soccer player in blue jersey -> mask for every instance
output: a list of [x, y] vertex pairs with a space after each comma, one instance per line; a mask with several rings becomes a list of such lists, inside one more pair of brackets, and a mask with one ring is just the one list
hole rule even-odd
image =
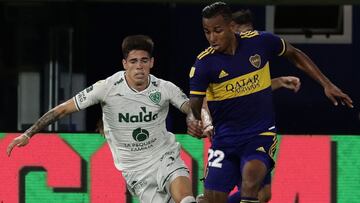
[[318, 68], [307, 55], [275, 35], [266, 32], [250, 31], [234, 35], [231, 9], [224, 2], [216, 2], [204, 8], [202, 12], [203, 29], [210, 47], [198, 55], [195, 63], [190, 72], [190, 103], [195, 117], [200, 120], [203, 100], [206, 95], [215, 131], [209, 153], [207, 172], [205, 179], [205, 200], [211, 203], [225, 203], [229, 193], [236, 184], [241, 185], [241, 203], [258, 203], [258, 192], [265, 175], [270, 173], [274, 165], [272, 157], [277, 142], [271, 91], [271, 82], [268, 62], [277, 56], [284, 56], [315, 80], [323, 86], [325, 94], [335, 105], [341, 104], [353, 107], [351, 98], [334, 85]]

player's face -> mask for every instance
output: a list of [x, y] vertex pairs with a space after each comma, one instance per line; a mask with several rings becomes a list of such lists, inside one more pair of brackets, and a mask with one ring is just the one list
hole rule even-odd
[[143, 50], [133, 50], [131, 51], [130, 51], [126, 59], [123, 59], [123, 64], [124, 68], [126, 71], [126, 77], [129, 81], [131, 83], [134, 85], [139, 86], [143, 85], [148, 84], [148, 77], [150, 73], [150, 70], [153, 66], [154, 61], [153, 57], [150, 57], [149, 53]]
[[211, 47], [213, 47], [216, 51], [221, 52], [227, 52], [229, 48], [231, 45], [231, 43], [235, 37], [232, 28], [232, 24], [224, 19], [222, 15], [217, 15], [217, 16], [210, 18], [203, 18], [203, 27], [205, 35]]

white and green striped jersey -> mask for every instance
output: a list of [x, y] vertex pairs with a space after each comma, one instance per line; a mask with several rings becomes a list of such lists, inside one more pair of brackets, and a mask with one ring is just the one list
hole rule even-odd
[[170, 148], [177, 144], [174, 135], [167, 131], [165, 122], [168, 112], [170, 103], [179, 109], [188, 99], [186, 95], [175, 85], [171, 82], [159, 79], [152, 75], [149, 76], [149, 86], [144, 90], [139, 92], [129, 87], [125, 79], [125, 71], [120, 71], [104, 80], [101, 80], [77, 94], [74, 98], [76, 105], [79, 110], [84, 109], [95, 104], [100, 103], [102, 108], [103, 114], [104, 132], [111, 150], [116, 168], [120, 170], [131, 170], [133, 171], [145, 169], [160, 159], [160, 155]]

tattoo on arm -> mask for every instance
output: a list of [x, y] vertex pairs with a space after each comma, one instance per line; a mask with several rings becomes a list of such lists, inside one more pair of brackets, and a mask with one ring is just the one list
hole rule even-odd
[[25, 134], [26, 134], [30, 137], [31, 137], [35, 134], [42, 130], [42, 129], [58, 120], [60, 118], [60, 114], [54, 111], [56, 110], [52, 109], [45, 114], [33, 125], [27, 130], [26, 130]]

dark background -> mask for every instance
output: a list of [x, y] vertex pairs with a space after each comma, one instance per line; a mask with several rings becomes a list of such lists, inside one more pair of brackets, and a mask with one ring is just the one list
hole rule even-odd
[[[51, 27], [70, 27], [74, 28], [73, 51], [73, 73], [82, 73], [86, 75], [88, 85], [105, 78], [122, 69], [121, 64], [121, 42], [124, 37], [131, 34], [145, 34], [151, 36], [155, 43], [155, 66], [151, 71], [156, 76], [173, 82], [188, 93], [188, 72], [198, 54], [208, 46], [202, 30], [200, 13], [205, 4], [173, 3], [141, 3], [87, 2], [77, 1], [75, 2], [52, 2], [12, 3], [0, 2], [0, 89], [1, 93], [0, 106], [0, 132], [9, 132], [22, 130], [17, 128], [17, 100], [18, 72], [23, 71], [37, 71], [45, 76], [49, 54], [49, 33]], [[303, 134], [360, 134], [359, 107], [360, 95], [359, 91], [360, 71], [357, 62], [360, 55], [360, 46], [358, 37], [360, 33], [360, 6], [353, 6], [353, 39], [352, 44], [293, 44], [298, 48], [307, 53], [327, 76], [339, 87], [351, 96], [354, 102], [355, 108], [351, 109], [342, 106], [334, 107], [325, 96], [320, 86], [283, 58], [279, 58], [271, 63], [272, 77], [287, 75], [292, 75], [300, 77], [302, 82], [302, 89], [297, 94], [285, 89], [279, 90], [274, 93], [275, 108], [277, 115], [277, 125], [280, 133]], [[168, 121], [168, 129], [175, 133], [185, 133], [186, 129], [183, 115], [172, 107]], [[261, 30], [265, 29], [265, 7], [260, 5], [247, 6], [243, 5], [231, 5], [234, 11], [241, 8], [249, 8], [254, 12], [256, 29]], [[94, 131], [96, 123], [101, 115], [100, 106], [87, 108], [86, 125], [86, 131], [90, 132]], [[49, 110], [46, 105], [41, 105], [41, 115]], [[45, 97], [41, 100], [42, 104], [46, 103]], [[42, 85], [41, 95], [45, 94]], [[68, 98], [60, 98], [61, 102]]]

